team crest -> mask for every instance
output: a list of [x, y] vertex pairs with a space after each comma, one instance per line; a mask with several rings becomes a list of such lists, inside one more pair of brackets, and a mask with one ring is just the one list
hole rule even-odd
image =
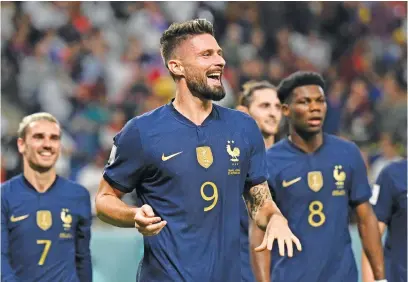
[[72, 217], [69, 213], [68, 215], [69, 209], [63, 208], [61, 212], [61, 219], [63, 223], [64, 230], [67, 231], [71, 228], [72, 218]]
[[36, 212], [36, 219], [38, 227], [43, 230], [45, 231], [49, 229], [52, 225], [52, 216], [50, 211], [48, 210], [41, 210]]
[[231, 147], [234, 143], [234, 141], [227, 141], [227, 145], [226, 146], [227, 152], [231, 157], [230, 161], [231, 160], [233, 162], [237, 162], [239, 161], [238, 157], [240, 156], [240, 149], [237, 147], [233, 148]]
[[210, 147], [206, 146], [201, 146], [203, 147], [198, 147], [196, 148], [197, 160], [199, 164], [203, 167], [207, 169], [208, 168], [212, 165], [213, 161], [213, 157], [212, 152]]
[[337, 188], [339, 189], [343, 189], [344, 187], [344, 183], [346, 179], [346, 174], [344, 171], [340, 171], [342, 170], [342, 166], [340, 165], [336, 165], [333, 171], [333, 176], [336, 181], [335, 183]]
[[313, 171], [308, 173], [308, 183], [309, 187], [312, 191], [317, 192], [323, 187], [323, 177], [321, 171]]

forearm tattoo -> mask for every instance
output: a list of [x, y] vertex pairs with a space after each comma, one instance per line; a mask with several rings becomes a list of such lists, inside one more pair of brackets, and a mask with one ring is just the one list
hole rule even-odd
[[272, 201], [272, 199], [270, 191], [267, 182], [266, 182], [259, 184], [252, 187], [247, 191], [244, 193], [244, 197], [250, 217], [254, 219], [257, 213], [263, 206], [267, 201]]

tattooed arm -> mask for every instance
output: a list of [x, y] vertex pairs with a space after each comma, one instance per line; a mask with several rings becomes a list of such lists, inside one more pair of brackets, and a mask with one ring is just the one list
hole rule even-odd
[[288, 222], [272, 199], [267, 182], [262, 183], [251, 187], [244, 195], [245, 201], [251, 218], [261, 230], [265, 231], [265, 235], [262, 244], [255, 249], [255, 251], [262, 251], [266, 249], [271, 250], [275, 239], [277, 240], [279, 248], [279, 252], [281, 256], [285, 256], [285, 243], [288, 250], [288, 256], [293, 257], [293, 248], [292, 244], [295, 243], [299, 251], [301, 251], [301, 245], [297, 237], [289, 230]]
[[281, 215], [283, 217], [279, 209], [276, 205], [272, 199], [270, 191], [267, 182], [263, 182], [250, 188], [245, 194], [244, 192], [244, 197], [250, 217], [256, 224], [261, 230], [265, 231], [272, 215], [275, 214]]

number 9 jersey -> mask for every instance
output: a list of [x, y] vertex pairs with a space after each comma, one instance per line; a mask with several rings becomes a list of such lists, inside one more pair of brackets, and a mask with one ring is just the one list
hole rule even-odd
[[211, 113], [199, 127], [182, 115], [170, 103], [151, 112], [130, 120], [114, 139], [114, 145], [109, 162], [105, 170], [104, 178], [113, 187], [126, 193], [136, 190], [141, 205], [149, 204], [157, 215], [168, 223], [157, 236], [144, 237], [144, 257], [139, 270], [139, 281], [240, 281], [240, 208], [243, 190], [266, 181], [267, 175], [265, 152], [262, 136], [254, 120], [246, 114], [214, 105]]
[[370, 200], [371, 190], [367, 179], [366, 168], [358, 148], [355, 144], [340, 139], [332, 135], [324, 134], [322, 146], [314, 152], [309, 154], [304, 152], [287, 139], [280, 141], [267, 151], [268, 170], [270, 177], [268, 181], [273, 196], [279, 208], [288, 221], [292, 231], [299, 239], [302, 244], [302, 253], [295, 250], [293, 258], [281, 257], [276, 246], [272, 250], [271, 280], [275, 282], [285, 281], [320, 282], [341, 282], [345, 281], [358, 282], [358, 276], [355, 260], [352, 250], [349, 229], [349, 208]]

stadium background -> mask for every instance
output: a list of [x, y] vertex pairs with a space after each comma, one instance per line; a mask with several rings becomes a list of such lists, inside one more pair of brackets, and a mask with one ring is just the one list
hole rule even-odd
[[[18, 123], [24, 115], [39, 111], [48, 111], [59, 119], [63, 127], [63, 152], [58, 163], [58, 173], [83, 184], [94, 196], [112, 143], [112, 139], [128, 119], [168, 102], [174, 94], [174, 85], [160, 58], [159, 49], [159, 38], [170, 23], [200, 17], [214, 22], [218, 42], [224, 50], [227, 63], [223, 80], [228, 95], [220, 104], [234, 108], [242, 83], [252, 79], [266, 79], [276, 84], [286, 75], [297, 70], [314, 70], [322, 73], [327, 81], [328, 111], [324, 131], [355, 141], [359, 146], [367, 164], [370, 182], [374, 180], [384, 165], [405, 155], [407, 132], [407, 2], [382, 2], [121, 2], [1, 2], [1, 182], [21, 172], [21, 163], [16, 146], [16, 132]], [[92, 247], [95, 281], [134, 281], [137, 265], [143, 251], [141, 236], [134, 230], [113, 228], [95, 219], [93, 224]], [[356, 257], [359, 262], [361, 249], [355, 227], [351, 225]], [[128, 195], [125, 200], [131, 204], [134, 200], [133, 195]], [[282, 123], [282, 136], [286, 126]]]

